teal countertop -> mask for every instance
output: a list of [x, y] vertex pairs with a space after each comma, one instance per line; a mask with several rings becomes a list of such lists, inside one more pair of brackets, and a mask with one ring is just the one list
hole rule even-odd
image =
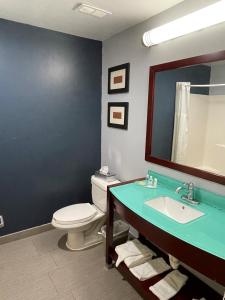
[[225, 197], [207, 191], [202, 189], [196, 188], [195, 193], [195, 198], [200, 201], [200, 204], [196, 206], [190, 205], [185, 202], [185, 204], [198, 210], [204, 212], [204, 216], [185, 224], [181, 224], [155, 210], [145, 204], [146, 201], [161, 196], [168, 196], [179, 201], [184, 202], [180, 200], [181, 196], [175, 192], [176, 188], [182, 184], [181, 182], [165, 176], [152, 172], [153, 176], [158, 178], [158, 187], [155, 189], [146, 188], [139, 182], [132, 183], [110, 188], [111, 193], [128, 208], [147, 221], [174, 236], [188, 243], [225, 260]]

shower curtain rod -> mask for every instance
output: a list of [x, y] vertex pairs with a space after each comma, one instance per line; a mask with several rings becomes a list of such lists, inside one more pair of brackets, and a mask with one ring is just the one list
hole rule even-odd
[[194, 85], [190, 84], [186, 84], [189, 85], [191, 87], [214, 87], [225, 86], [225, 82], [224, 84], [210, 84], [196, 85], [192, 84]]

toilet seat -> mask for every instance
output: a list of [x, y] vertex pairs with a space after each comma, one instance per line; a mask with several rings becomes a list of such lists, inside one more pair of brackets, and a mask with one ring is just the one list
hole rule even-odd
[[94, 206], [89, 203], [79, 203], [81, 204], [76, 204], [65, 207], [61, 209], [60, 209], [53, 214], [53, 218], [56, 223], [66, 225], [71, 225], [86, 222], [94, 218], [94, 217], [97, 213], [97, 211]]

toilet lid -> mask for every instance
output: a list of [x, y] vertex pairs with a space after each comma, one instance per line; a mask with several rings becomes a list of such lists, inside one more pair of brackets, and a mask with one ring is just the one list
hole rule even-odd
[[94, 206], [88, 203], [82, 203], [80, 204], [76, 204], [65, 207], [61, 209], [60, 209], [53, 214], [53, 218], [57, 223], [64, 224], [74, 224], [78, 223], [85, 222], [93, 218], [97, 213], [97, 211]]

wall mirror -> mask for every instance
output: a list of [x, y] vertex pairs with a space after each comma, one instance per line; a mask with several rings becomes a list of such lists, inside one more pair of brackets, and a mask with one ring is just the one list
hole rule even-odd
[[225, 184], [225, 51], [219, 52], [162, 64], [150, 67], [148, 113], [146, 139], [146, 147], [145, 160], [216, 182]]

